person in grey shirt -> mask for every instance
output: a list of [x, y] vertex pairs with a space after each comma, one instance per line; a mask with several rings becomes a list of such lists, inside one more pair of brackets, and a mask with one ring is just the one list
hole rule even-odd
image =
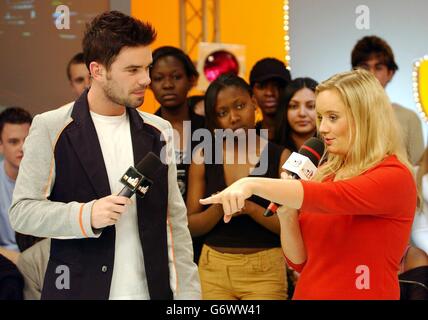
[[[395, 61], [393, 51], [386, 41], [376, 36], [365, 36], [357, 42], [352, 51], [351, 56], [352, 68], [362, 68], [367, 70], [374, 74], [384, 88], [392, 79], [395, 73], [399, 69]], [[421, 124], [420, 120], [415, 112], [396, 103], [392, 103], [392, 107], [401, 126], [402, 130], [402, 139], [408, 155], [409, 160], [413, 165], [417, 164], [420, 160], [424, 151], [424, 142]]]

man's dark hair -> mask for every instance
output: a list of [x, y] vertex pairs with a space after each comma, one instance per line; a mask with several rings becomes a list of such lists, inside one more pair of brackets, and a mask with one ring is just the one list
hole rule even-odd
[[71, 73], [70, 68], [71, 70], [71, 65], [78, 64], [83, 64], [85, 63], [83, 54], [84, 53], [80, 52], [78, 53], [72, 57], [72, 59], [68, 62], [66, 71], [69, 81], [71, 81]]
[[94, 18], [87, 26], [82, 43], [84, 59], [86, 65], [89, 71], [89, 64], [93, 61], [103, 64], [108, 70], [123, 47], [133, 47], [150, 45], [156, 39], [156, 32], [150, 24], [135, 19], [118, 11], [110, 11], [101, 14]]
[[5, 123], [14, 124], [23, 124], [27, 123], [31, 124], [32, 120], [32, 115], [31, 117], [30, 113], [23, 109], [18, 107], [11, 107], [6, 109], [0, 113], [0, 140]]
[[197, 71], [195, 66], [188, 55], [180, 49], [175, 47], [169, 46], [160, 47], [153, 51], [153, 59], [152, 66], [155, 66], [156, 62], [160, 59], [167, 56], [172, 56], [179, 60], [183, 64], [187, 77], [189, 78], [193, 77], [197, 79], [199, 75], [198, 71]]
[[391, 48], [386, 41], [376, 36], [365, 36], [357, 42], [352, 51], [351, 55], [351, 59], [352, 69], [357, 67], [374, 56], [381, 60], [383, 64], [385, 64], [389, 70], [394, 71], [398, 70], [398, 66], [395, 61], [393, 52]]
[[280, 60], [276, 58], [263, 58], [255, 63], [251, 70], [249, 79], [251, 88], [254, 88], [255, 84], [258, 83], [262, 84], [270, 80], [276, 80], [280, 87], [285, 87], [291, 80], [291, 75], [285, 64]]

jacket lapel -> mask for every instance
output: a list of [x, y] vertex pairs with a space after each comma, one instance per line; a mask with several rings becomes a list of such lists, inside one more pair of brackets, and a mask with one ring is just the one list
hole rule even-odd
[[98, 197], [101, 198], [111, 194], [108, 177], [101, 149], [95, 127], [91, 118], [87, 101], [87, 90], [74, 104], [71, 116], [74, 121], [74, 125], [66, 132], [69, 138], [72, 146], [76, 153]]
[[[87, 101], [87, 91], [74, 104], [71, 116], [74, 120], [74, 124], [67, 133], [71, 143], [84, 169], [87, 174], [96, 193], [100, 198], [111, 194], [108, 177], [101, 149], [95, 127], [91, 118]], [[145, 130], [144, 123], [137, 110], [130, 108], [126, 108], [129, 115], [131, 135], [133, 150], [134, 164], [136, 164], [153, 149], [154, 136]]]
[[154, 139], [153, 135], [145, 130], [144, 122], [137, 110], [131, 108], [127, 108], [128, 113], [130, 121], [131, 135], [133, 149], [134, 161], [135, 165], [149, 153], [153, 148]]

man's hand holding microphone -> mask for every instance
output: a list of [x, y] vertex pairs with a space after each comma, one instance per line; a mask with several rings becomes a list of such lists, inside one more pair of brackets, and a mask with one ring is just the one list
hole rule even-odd
[[162, 164], [161, 160], [154, 153], [150, 152], [139, 162], [135, 168], [131, 166], [122, 177], [120, 181], [125, 185], [118, 195], [110, 195], [99, 199], [94, 202], [91, 215], [91, 224], [94, 229], [101, 229], [116, 224], [119, 220], [121, 216], [132, 202], [130, 198], [136, 193], [138, 197], [142, 197], [146, 194], [153, 182], [152, 178]]

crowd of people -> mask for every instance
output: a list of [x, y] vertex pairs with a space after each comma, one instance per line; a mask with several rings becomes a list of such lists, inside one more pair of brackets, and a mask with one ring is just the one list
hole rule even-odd
[[[54, 110], [31, 117], [30, 112], [18, 107], [10, 107], [0, 113], [0, 240], [0, 299], [197, 299], [220, 300], [353, 299], [428, 299], [428, 151], [425, 147], [420, 120], [414, 111], [389, 101], [385, 89], [398, 69], [393, 52], [387, 42], [376, 36], [363, 36], [350, 51], [351, 69], [319, 82], [309, 77], [293, 78], [283, 61], [270, 57], [261, 58], [251, 69], [248, 81], [232, 73], [222, 74], [209, 85], [203, 95], [188, 96], [200, 77], [193, 61], [180, 48], [165, 46], [150, 51], [157, 34], [152, 26], [116, 11], [99, 14], [89, 25], [83, 37], [82, 51], [72, 57], [66, 68], [66, 74], [76, 100]], [[143, 198], [117, 196], [123, 185], [118, 181], [129, 166], [139, 162], [150, 151], [162, 158], [162, 166], [154, 174], [153, 184]], [[326, 147], [313, 181], [291, 180], [282, 166], [293, 152], [298, 152], [307, 140], [314, 137], [322, 139]], [[140, 111], [146, 89], [151, 89], [160, 106], [154, 115]], [[270, 201], [280, 205], [277, 214], [266, 218], [264, 212]], [[262, 119], [256, 122], [256, 109], [261, 111]]]

